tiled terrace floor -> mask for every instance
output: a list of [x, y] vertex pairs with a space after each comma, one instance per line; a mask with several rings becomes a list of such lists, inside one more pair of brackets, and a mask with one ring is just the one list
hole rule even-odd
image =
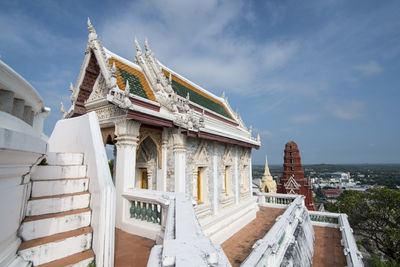
[[145, 238], [134, 235], [132, 235], [118, 229], [115, 229], [115, 252], [114, 267], [136, 267], [147, 266], [147, 264], [151, 249], [155, 245], [155, 241]]
[[341, 233], [338, 228], [334, 228], [313, 226], [315, 235], [315, 242], [313, 262], [313, 267], [341, 267], [347, 265], [345, 257], [343, 251], [343, 246], [341, 246]]
[[258, 240], [264, 237], [269, 230], [274, 225], [276, 217], [282, 214], [286, 209], [269, 208], [265, 207], [260, 207], [260, 209], [257, 213], [257, 217], [251, 222], [230, 238], [221, 245], [224, 251], [232, 265], [233, 266], [239, 266], [247, 257], [250, 253], [252, 249], [253, 244]]

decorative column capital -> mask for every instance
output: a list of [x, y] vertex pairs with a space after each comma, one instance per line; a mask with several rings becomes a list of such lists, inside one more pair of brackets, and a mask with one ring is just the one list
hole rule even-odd
[[186, 150], [186, 136], [177, 131], [173, 133], [173, 148], [174, 152], [185, 152]]
[[117, 137], [117, 141], [116, 145], [118, 146], [125, 145], [136, 145], [138, 140], [140, 127], [141, 123], [137, 121], [125, 119], [122, 119], [115, 122], [115, 133]]

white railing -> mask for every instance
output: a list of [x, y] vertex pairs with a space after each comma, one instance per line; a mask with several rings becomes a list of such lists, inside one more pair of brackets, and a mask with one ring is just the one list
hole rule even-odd
[[21, 76], [1, 60], [0, 61], [0, 125], [5, 128], [24, 133], [29, 135], [41, 137], [42, 135], [43, 123], [50, 111], [50, 109], [44, 106], [43, 100], [36, 90]]
[[352, 228], [351, 228], [347, 218], [347, 214], [340, 214], [339, 219], [340, 229], [342, 233], [342, 241], [344, 248], [344, 255], [346, 256], [347, 266], [351, 267], [353, 266], [355, 267], [364, 266], [362, 259], [362, 256], [357, 247], [356, 241], [355, 241]]
[[[358, 250], [350, 225], [347, 219], [347, 215], [345, 214], [325, 212], [315, 211], [308, 211], [309, 217], [312, 225], [326, 227], [340, 228], [342, 235], [342, 241], [344, 248], [344, 254], [346, 257], [347, 262], [347, 266], [363, 266], [362, 258], [361, 254]], [[263, 206], [272, 207], [285, 208], [291, 204], [298, 195], [292, 195], [268, 193], [258, 192], [253, 193], [258, 197], [258, 201], [259, 205]], [[273, 226], [277, 225], [277, 223]]]
[[263, 206], [281, 208], [285, 208], [289, 205], [295, 200], [298, 195], [292, 194], [288, 194], [270, 193], [258, 192], [254, 192], [254, 194], [258, 197], [258, 201], [259, 205]]
[[173, 194], [159, 191], [135, 188], [128, 190], [122, 194], [123, 198], [128, 201], [128, 205], [126, 205], [126, 209], [123, 213], [124, 217], [122, 221], [124, 225], [124, 229], [130, 233], [155, 240], [157, 244], [161, 243], [164, 237], [167, 217], [170, 204], [170, 199], [173, 199]]
[[17, 255], [17, 250], [21, 243], [21, 239], [18, 236], [18, 229], [25, 216], [26, 206], [31, 193], [30, 173], [32, 172], [32, 168], [39, 163], [44, 157], [47, 147], [47, 141], [42, 132], [43, 128], [43, 121], [50, 111], [50, 109], [45, 107], [42, 99], [35, 89], [22, 77], [10, 67], [0, 60], [0, 204], [0, 213], [2, 217], [0, 221], [0, 266], [7, 266], [10, 264], [14, 266], [29, 266], [30, 264]]
[[338, 213], [323, 212], [317, 211], [309, 211], [310, 218], [313, 225], [324, 227], [328, 227], [339, 228], [339, 220], [340, 214]]
[[162, 245], [155, 245], [152, 249], [147, 266], [151, 267], [156, 266], [170, 267], [174, 266], [178, 267], [195, 266], [231, 266], [226, 256], [220, 246], [214, 243], [208, 238], [203, 233], [194, 211], [193, 206], [194, 203], [191, 197], [182, 193], [174, 193], [170, 198], [170, 202], [166, 219], [164, 239]]
[[[309, 219], [307, 210], [304, 204], [304, 196], [298, 195], [290, 204], [282, 215], [278, 217], [276, 222], [263, 239], [258, 240], [253, 246], [253, 250], [241, 266], [251, 267], [256, 266], [280, 266], [290, 245], [297, 240], [294, 234], [299, 224], [303, 227], [308, 234], [306, 242], [314, 244], [314, 234]], [[307, 248], [311, 250], [304, 254], [307, 257], [304, 262], [310, 262], [313, 254], [313, 245]], [[261, 195], [265, 197], [266, 192]]]
[[49, 145], [48, 152], [77, 152], [84, 153], [84, 163], [87, 167], [87, 174], [89, 178], [89, 191], [91, 195], [90, 206], [92, 211], [91, 226], [93, 229], [93, 236], [92, 247], [95, 254], [96, 266], [108, 266], [112, 267], [114, 264], [114, 242], [115, 220], [115, 191], [108, 165], [107, 159], [96, 113], [92, 112], [82, 116], [58, 121], [48, 142]]

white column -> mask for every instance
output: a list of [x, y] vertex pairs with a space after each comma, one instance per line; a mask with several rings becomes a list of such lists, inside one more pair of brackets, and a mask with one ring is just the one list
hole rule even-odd
[[233, 173], [234, 186], [234, 190], [235, 204], [238, 204], [240, 200], [240, 189], [239, 172], [239, 168], [238, 159], [239, 155], [238, 154], [238, 150], [236, 146], [234, 149], [234, 154]]
[[218, 201], [219, 192], [218, 191], [218, 184], [219, 186], [218, 179], [218, 159], [217, 148], [217, 144], [218, 143], [214, 142], [214, 149], [212, 158], [213, 170], [212, 176], [213, 178], [213, 213], [216, 214], [217, 214], [219, 210]]
[[174, 168], [175, 188], [175, 192], [185, 192], [186, 180], [186, 136], [177, 131], [178, 132], [173, 133], [173, 139], [174, 143], [173, 147], [174, 155]]
[[252, 178], [253, 180], [252, 175], [252, 151], [250, 147], [249, 150], [249, 164], [248, 169], [249, 167], [248, 174], [248, 178], [250, 194], [251, 198], [253, 195], [253, 187]]
[[160, 173], [160, 177], [159, 182], [157, 186], [157, 190], [163, 191], [166, 192], [167, 190], [167, 147], [168, 143], [169, 131], [167, 128], [164, 128], [162, 134], [162, 147], [161, 151], [162, 155], [162, 164]]
[[116, 176], [115, 180], [116, 192], [116, 227], [122, 229], [123, 229], [123, 221], [125, 217], [130, 215], [125, 214], [130, 210], [128, 209], [129, 202], [122, 196], [123, 192], [130, 188], [134, 188], [135, 182], [136, 149], [139, 135], [140, 123], [136, 121], [125, 119], [115, 122], [115, 133], [117, 136], [117, 141], [116, 145], [117, 149], [116, 166]]

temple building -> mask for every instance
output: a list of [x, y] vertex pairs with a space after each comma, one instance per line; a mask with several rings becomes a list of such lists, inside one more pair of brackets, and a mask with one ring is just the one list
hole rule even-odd
[[302, 167], [300, 154], [298, 146], [294, 141], [289, 141], [291, 142], [286, 143], [284, 153], [283, 176], [280, 180], [278, 184], [278, 193], [291, 194], [300, 194], [305, 196], [305, 200], [306, 206], [309, 210], [315, 210], [313, 200], [311, 180], [304, 177], [303, 167]]
[[[218, 97], [175, 72], [158, 61], [146, 40], [144, 52], [135, 39], [136, 53], [133, 61], [123, 58], [104, 48], [89, 20], [89, 35], [84, 60], [76, 85], [71, 87], [71, 96], [72, 106], [65, 114], [65, 118], [80, 116], [91, 111], [95, 111], [99, 119], [104, 144], [115, 145], [117, 204], [117, 218], [121, 218], [125, 201], [122, 195], [124, 191], [133, 188], [171, 192], [182, 192], [190, 194], [197, 203], [196, 212], [200, 219], [213, 216], [222, 222], [230, 217], [217, 218], [221, 210], [231, 208], [245, 202], [249, 205], [240, 205], [240, 209], [253, 210], [240, 219], [245, 223], [255, 218], [256, 210], [255, 201], [251, 200], [251, 149], [260, 147], [260, 138], [252, 137], [251, 127], [247, 128], [239, 115], [233, 111], [225, 96]], [[116, 223], [118, 227], [129, 232], [129, 228], [117, 219]], [[220, 233], [217, 234], [222, 237], [221, 241], [228, 236]]]
[[[71, 86], [71, 107], [56, 124], [49, 138], [43, 134], [43, 121], [50, 112], [39, 93], [21, 76], [0, 59], [0, 213], [5, 214], [0, 221], [0, 266], [13, 267], [48, 266], [101, 267], [138, 266], [161, 267], [212, 266], [226, 267], [235, 266], [249, 267], [260, 266], [362, 266], [362, 256], [358, 249], [346, 214], [311, 211], [313, 207], [310, 182], [304, 178], [297, 145], [293, 142], [287, 143], [285, 151], [284, 178], [278, 186], [279, 191], [288, 194], [278, 194], [266, 160], [261, 193], [252, 190], [252, 149], [260, 148], [260, 138], [252, 137], [251, 127], [246, 127], [239, 115], [233, 111], [225, 97], [218, 97], [168, 68], [156, 59], [147, 42], [143, 52], [137, 40], [134, 61], [127, 60], [104, 48], [89, 20], [88, 27], [90, 32], [82, 66], [75, 86]], [[108, 144], [114, 147], [115, 177], [112, 178], [105, 148]]]
[[265, 167], [264, 174], [263, 174], [260, 186], [260, 191], [263, 192], [272, 193], [276, 193], [277, 191], [277, 187], [276, 183], [273, 179], [271, 175], [269, 170], [267, 156], [265, 162]]

